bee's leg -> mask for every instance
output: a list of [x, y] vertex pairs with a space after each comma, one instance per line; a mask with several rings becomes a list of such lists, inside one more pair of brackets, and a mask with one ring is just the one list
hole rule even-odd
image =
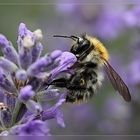
[[88, 68], [96, 68], [97, 67], [97, 63], [89, 62], [84, 63], [85, 65], [84, 66]]
[[72, 103], [76, 102], [83, 101], [87, 98], [86, 97], [85, 95], [87, 94], [87, 91], [83, 90], [77, 90], [79, 91], [71, 90], [70, 90], [66, 97], [66, 102], [71, 102]]
[[75, 95], [73, 91], [71, 91], [71, 92], [67, 94], [66, 98], [66, 102], [69, 102], [74, 103], [76, 100], [77, 99], [76, 94]]
[[71, 66], [70, 69], [81, 68], [84, 66], [84, 63], [77, 61], [73, 66], [72, 64], [72, 68]]
[[78, 82], [77, 85], [72, 83], [68, 85], [67, 88], [68, 89], [77, 91], [78, 90], [86, 90], [86, 86], [84, 85], [80, 85]]
[[83, 80], [81, 80], [75, 83], [70, 83], [72, 82], [68, 79], [63, 78], [59, 78], [59, 79], [54, 80], [48, 85], [53, 85], [57, 87], [66, 88], [72, 90], [81, 90], [86, 89], [86, 86], [84, 82], [83, 84]]
[[90, 68], [96, 68], [97, 67], [97, 63], [89, 62], [81, 62], [77, 61], [71, 68], [81, 68], [85, 67]]
[[53, 85], [57, 87], [63, 87], [61, 88], [66, 87], [67, 87], [68, 83], [68, 79], [64, 78], [61, 78], [54, 80], [48, 85]]

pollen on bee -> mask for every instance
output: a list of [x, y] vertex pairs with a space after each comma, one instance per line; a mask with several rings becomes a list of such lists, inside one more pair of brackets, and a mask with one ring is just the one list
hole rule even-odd
[[105, 47], [98, 39], [94, 38], [93, 39], [94, 44], [95, 42], [95, 46], [97, 50], [101, 55], [103, 59], [108, 60], [109, 59], [109, 55], [107, 49]]
[[95, 47], [95, 48], [99, 53], [104, 60], [108, 61], [109, 59], [109, 54], [106, 48], [98, 39], [93, 37], [87, 36], [88, 39], [92, 42]]
[[76, 99], [74, 103], [73, 101], [73, 104], [80, 104], [84, 102], [87, 102], [87, 99], [85, 98], [81, 99]]

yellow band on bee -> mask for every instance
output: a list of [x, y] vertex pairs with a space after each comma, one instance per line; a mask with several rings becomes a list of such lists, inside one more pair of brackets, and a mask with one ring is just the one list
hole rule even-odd
[[86, 34], [86, 37], [89, 41], [90, 39], [90, 41], [93, 45], [97, 51], [98, 51], [102, 58], [106, 60], [107, 62], [109, 59], [109, 54], [106, 48], [97, 38], [88, 36]]

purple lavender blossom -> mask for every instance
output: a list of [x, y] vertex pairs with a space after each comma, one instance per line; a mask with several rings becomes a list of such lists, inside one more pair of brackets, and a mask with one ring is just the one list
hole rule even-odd
[[9, 133], [11, 135], [27, 136], [35, 136], [35, 135], [37, 136], [41, 136], [50, 135], [49, 133], [49, 129], [47, 128], [47, 124], [44, 122], [40, 120], [33, 120], [31, 121], [30, 121], [25, 124], [20, 125], [12, 128]]
[[[69, 52], [63, 52], [60, 50], [56, 50], [43, 56], [41, 56], [42, 51], [44, 47], [41, 43], [43, 37], [42, 32], [39, 28], [33, 32], [28, 29], [24, 23], [21, 23], [19, 26], [17, 43], [18, 47], [18, 51], [14, 48], [12, 44], [4, 35], [0, 34], [0, 47], [3, 54], [0, 58], [0, 93], [3, 97], [0, 110], [0, 122], [1, 126], [0, 129], [1, 135], [49, 135], [49, 130], [46, 124], [47, 120], [55, 118], [60, 126], [63, 127], [65, 126], [63, 119], [63, 115], [59, 107], [65, 102], [65, 96], [57, 89], [53, 89], [53, 86], [49, 86], [49, 82], [50, 82], [60, 74], [63, 72], [67, 75], [69, 72], [69, 67], [73, 65], [77, 60], [75, 56]], [[49, 101], [53, 100], [54, 105], [49, 108], [45, 108], [45, 104], [49, 104]], [[51, 100], [47, 99], [51, 97]], [[7, 108], [4, 111], [3, 108]]]
[[35, 95], [35, 93], [32, 89], [32, 86], [28, 85], [27, 85], [23, 88], [21, 88], [18, 98], [23, 102], [26, 102]]
[[128, 121], [130, 121], [132, 113], [131, 110], [130, 106], [121, 100], [115, 96], [113, 97], [109, 97], [106, 101], [103, 108], [102, 107], [102, 112], [104, 112], [103, 116], [103, 120], [100, 122], [99, 122], [97, 126], [99, 131], [103, 133], [104, 134], [124, 134], [126, 129], [129, 125]]
[[[60, 0], [56, 6], [57, 11], [67, 19], [66, 22], [68, 21], [72, 24], [70, 21], [71, 20], [75, 21], [74, 22], [74, 27], [79, 27], [76, 30], [76, 32], [80, 32], [81, 34], [81, 31], [85, 32], [85, 30], [91, 34], [92, 34], [106, 40], [113, 39], [117, 38], [120, 33], [122, 33], [122, 31], [125, 31], [125, 24], [126, 22], [124, 14], [124, 10], [118, 6], [112, 5], [112, 7], [105, 5], [97, 5], [92, 3], [90, 6], [90, 4], [75, 4], [76, 2], [72, 0], [66, 0], [68, 1]], [[72, 25], [71, 25], [69, 25], [72, 29], [73, 27]], [[80, 1], [78, 1], [78, 3], [82, 2]]]
[[117, 37], [121, 32], [124, 28], [124, 23], [122, 15], [121, 17], [121, 12], [117, 12], [112, 10], [113, 11], [107, 10], [105, 10], [100, 16], [96, 22], [95, 26], [95, 30], [97, 31], [95, 31], [97, 35], [104, 39], [111, 39], [109, 38], [113, 39]]
[[140, 27], [140, 21], [138, 17], [140, 16], [140, 7], [138, 6], [134, 6], [134, 7], [128, 10], [123, 14], [124, 20], [127, 26], [132, 28], [133, 27]]
[[133, 85], [139, 86], [140, 82], [140, 74], [139, 76], [140, 67], [139, 56], [137, 59], [133, 61], [129, 67], [129, 71], [128, 72], [129, 77], [127, 78], [131, 79], [129, 82], [129, 84], [135, 86]]
[[61, 127], [65, 127], [65, 124], [63, 120], [63, 115], [59, 108], [62, 104], [64, 101], [65, 103], [65, 99], [61, 98], [54, 106], [48, 109], [43, 112], [42, 113], [42, 120], [46, 120], [54, 118], [56, 118], [57, 122]]
[[[113, 4], [110, 5], [106, 4], [105, 5], [99, 4], [92, 4], [94, 3], [88, 4], [78, 4], [82, 2], [80, 1], [69, 0], [63, 1], [65, 0], [59, 0], [56, 6], [57, 13], [61, 15], [59, 16], [65, 17], [65, 21], [67, 24], [67, 28], [65, 29], [66, 31], [68, 27], [70, 31], [72, 29], [74, 33], [81, 33], [86, 31], [86, 32], [90, 34], [101, 38], [105, 40], [116, 39], [120, 35], [123, 33], [127, 32], [128, 30], [129, 29], [137, 27], [139, 28], [140, 22], [139, 18], [140, 14], [140, 9], [139, 5], [134, 5], [130, 8], [127, 4], [125, 5], [122, 4], [114, 5], [112, 1], [108, 2]], [[73, 27], [77, 27], [75, 32], [75, 28]], [[71, 20], [75, 22], [70, 22]]]

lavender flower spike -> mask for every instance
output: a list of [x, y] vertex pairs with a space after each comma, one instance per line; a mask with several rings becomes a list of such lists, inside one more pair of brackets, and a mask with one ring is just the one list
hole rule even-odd
[[38, 57], [39, 58], [41, 54], [43, 49], [43, 45], [39, 42], [35, 43], [35, 44], [32, 50], [32, 63], [36, 61], [37, 59], [38, 61]]
[[56, 61], [60, 62], [59, 63], [59, 66], [55, 68], [55, 69], [51, 71], [52, 78], [57, 77], [55, 76], [60, 75], [58, 74], [69, 69], [77, 60], [76, 56], [73, 54], [69, 52], [63, 52], [61, 56], [56, 59]]
[[[5, 36], [0, 35], [0, 46], [4, 56], [0, 56], [0, 89], [2, 93], [3, 98], [1, 98], [1, 102], [5, 104], [8, 110], [0, 110], [0, 135], [49, 135], [48, 127], [46, 125], [46, 121], [49, 121], [51, 119], [56, 119], [57, 123], [62, 127], [66, 126], [65, 125], [63, 119], [63, 114], [60, 109], [60, 107], [65, 101], [65, 97], [63, 95], [61, 90], [53, 86], [48, 84], [49, 82], [54, 80], [57, 76], [63, 72], [66, 77], [70, 70], [69, 69], [77, 60], [75, 55], [69, 52], [63, 52], [60, 50], [55, 50], [50, 53], [46, 53], [45, 57], [41, 54], [44, 47], [41, 42], [43, 37], [42, 33], [40, 29], [38, 29], [32, 32], [28, 29], [24, 23], [20, 23], [19, 27], [17, 44], [18, 46], [18, 53], [15, 49], [9, 42]], [[52, 102], [49, 101], [53, 101], [54, 104], [51, 108]]]
[[6, 72], [5, 74], [2, 68], [0, 68], [0, 87], [6, 91], [6, 92], [10, 92], [15, 93], [17, 92], [16, 88], [12, 82], [10, 81], [6, 75]]
[[27, 71], [28, 75], [33, 76], [37, 76], [39, 73], [44, 72], [49, 68], [47, 67], [49, 67], [54, 64], [55, 61], [54, 60], [59, 57], [62, 53], [62, 51], [58, 50], [56, 50], [50, 54], [43, 57], [39, 59], [29, 67]]
[[6, 58], [11, 61], [15, 63], [16, 64], [18, 64], [18, 54], [16, 50], [12, 45], [12, 43], [8, 41], [6, 37], [4, 35], [0, 34], [0, 46], [5, 57]]
[[39, 115], [42, 111], [42, 106], [40, 105], [41, 104], [33, 100], [29, 100], [25, 103], [28, 110], [30, 112], [36, 115]]
[[5, 70], [11, 73], [13, 73], [17, 71], [18, 69], [17, 65], [11, 61], [3, 57], [0, 57], [0, 67], [1, 67]]
[[28, 85], [25, 86], [25, 87], [20, 90], [20, 93], [18, 97], [22, 102], [26, 102], [35, 95], [35, 93], [32, 89], [32, 86]]
[[27, 29], [26, 25], [22, 23], [19, 25], [19, 34], [17, 44], [18, 42], [19, 55], [20, 65], [23, 69], [27, 69], [28, 67], [32, 62], [32, 49], [35, 42], [34, 41], [33, 33]]
[[41, 41], [43, 37], [42, 32], [40, 29], [38, 29], [34, 31], [33, 34], [35, 41], [35, 43], [32, 50], [32, 63], [36, 61], [40, 56], [42, 52], [43, 48], [43, 45], [39, 42]]
[[31, 31], [27, 29], [26, 25], [24, 23], [20, 23], [18, 33], [21, 38], [23, 38], [27, 35], [32, 35], [32, 32]]
[[[2, 125], [2, 127], [4, 127], [5, 128], [10, 126], [12, 116], [10, 111], [7, 106], [2, 106], [1, 108], [3, 109], [0, 109], [0, 121]], [[0, 105], [1, 107], [2, 102]]]
[[16, 70], [16, 75], [15, 75], [17, 80], [22, 81], [26, 81], [28, 77], [27, 76], [27, 72], [25, 70], [21, 69], [20, 68], [17, 72]]
[[53, 107], [42, 112], [42, 120], [46, 120], [54, 118], [56, 118], [57, 122], [61, 127], [65, 127], [65, 124], [63, 119], [63, 115], [60, 111], [59, 108], [65, 101], [65, 99], [64, 98], [60, 98], [58, 102], [59, 103], [56, 103]]

